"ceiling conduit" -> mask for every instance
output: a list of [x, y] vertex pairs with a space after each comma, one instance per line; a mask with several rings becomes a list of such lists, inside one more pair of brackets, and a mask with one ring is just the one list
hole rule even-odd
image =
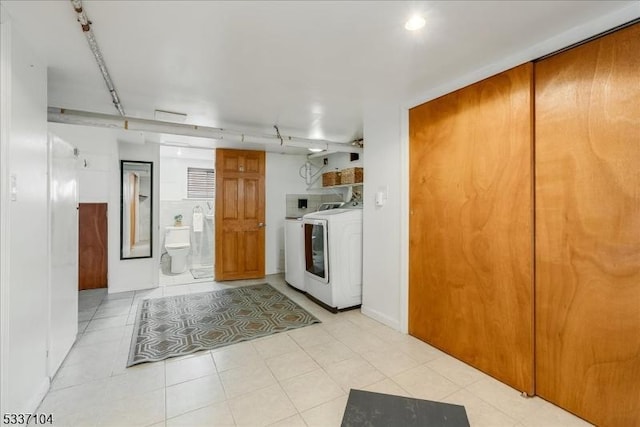
[[70, 0], [77, 15], [78, 22], [79, 22], [88, 42], [90, 48], [94, 56], [101, 73], [112, 98], [113, 104], [123, 118], [125, 113], [108, 71], [100, 49], [95, 38], [95, 36], [91, 28], [92, 23], [88, 18], [83, 8], [81, 0]]
[[331, 152], [341, 152], [362, 153], [363, 140], [359, 139], [347, 143], [312, 139], [281, 135], [279, 129], [274, 125], [278, 135], [260, 135], [225, 129], [145, 119], [126, 117], [126, 116], [91, 27], [92, 24], [83, 8], [81, 0], [70, 0], [76, 13], [77, 17], [109, 91], [114, 105], [121, 117], [111, 115], [52, 107], [48, 108], [48, 122], [104, 127], [136, 131], [162, 133], [207, 138], [245, 143], [276, 143], [293, 147], [306, 148], [316, 148]]
[[342, 152], [359, 153], [363, 152], [361, 139], [346, 143], [326, 140], [320, 140], [281, 135], [278, 131], [278, 135], [262, 135], [247, 133], [239, 131], [212, 127], [127, 117], [121, 117], [113, 115], [66, 109], [57, 107], [48, 107], [48, 122], [100, 127], [136, 131], [160, 133], [198, 137], [245, 143], [272, 144], [303, 148], [318, 148], [331, 152]]

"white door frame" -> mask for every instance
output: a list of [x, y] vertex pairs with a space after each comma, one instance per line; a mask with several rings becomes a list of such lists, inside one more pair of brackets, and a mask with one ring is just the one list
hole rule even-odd
[[11, 23], [7, 18], [7, 14], [0, 4], [0, 109], [1, 113], [0, 118], [0, 248], [0, 380], [0, 412], [4, 413], [7, 406], [8, 386], [6, 379], [8, 354], [9, 318], [9, 268], [10, 262], [9, 216], [10, 192], [9, 183], [10, 179], [9, 172], [9, 142], [11, 114]]

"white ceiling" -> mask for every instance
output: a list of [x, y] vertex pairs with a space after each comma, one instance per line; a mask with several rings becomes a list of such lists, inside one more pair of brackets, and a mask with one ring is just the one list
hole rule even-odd
[[[463, 1], [422, 2], [408, 1], [251, 1], [84, 1], [84, 6], [127, 115], [152, 119], [155, 109], [188, 113], [187, 123], [218, 127], [249, 129], [271, 134], [276, 123], [285, 135], [345, 141], [362, 136], [362, 110], [367, 103], [388, 100], [406, 102], [439, 86], [597, 18], [640, 3], [636, 1]], [[49, 106], [117, 114], [68, 0], [24, 1], [2, 1], [16, 28], [49, 66]], [[422, 13], [428, 23], [423, 30], [411, 34], [402, 27], [412, 13]]]

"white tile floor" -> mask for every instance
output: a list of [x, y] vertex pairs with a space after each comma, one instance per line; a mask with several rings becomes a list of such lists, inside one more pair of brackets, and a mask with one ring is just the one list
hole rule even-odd
[[357, 310], [335, 314], [329, 313], [286, 285], [281, 275], [272, 275], [265, 279], [319, 318], [323, 323], [194, 355], [125, 368], [137, 306], [141, 299], [212, 290], [264, 282], [264, 280], [222, 283], [208, 282], [108, 295], [103, 290], [83, 291], [80, 296], [80, 336], [52, 383], [52, 387], [39, 408], [39, 413], [54, 413], [54, 425], [63, 426], [309, 426], [339, 426], [350, 387], [465, 405], [471, 426], [555, 427], [590, 425], [540, 398], [522, 398], [517, 391], [414, 338], [397, 332], [363, 315]]
[[[165, 274], [162, 268], [160, 268], [159, 277], [159, 286], [171, 286], [188, 284], [195, 283], [211, 283], [212, 279], [210, 278], [195, 279], [191, 272], [188, 268], [184, 273], [174, 274]], [[204, 267], [194, 267], [197, 268], [206, 268]]]

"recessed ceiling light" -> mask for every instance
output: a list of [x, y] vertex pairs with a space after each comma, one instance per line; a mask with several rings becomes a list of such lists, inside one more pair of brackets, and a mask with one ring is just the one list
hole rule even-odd
[[314, 152], [315, 153], [324, 151], [324, 149], [320, 148], [309, 148], [307, 149], [311, 152]]
[[418, 15], [413, 15], [405, 24], [405, 28], [409, 31], [415, 31], [424, 27], [426, 23], [425, 19], [422, 16]]

